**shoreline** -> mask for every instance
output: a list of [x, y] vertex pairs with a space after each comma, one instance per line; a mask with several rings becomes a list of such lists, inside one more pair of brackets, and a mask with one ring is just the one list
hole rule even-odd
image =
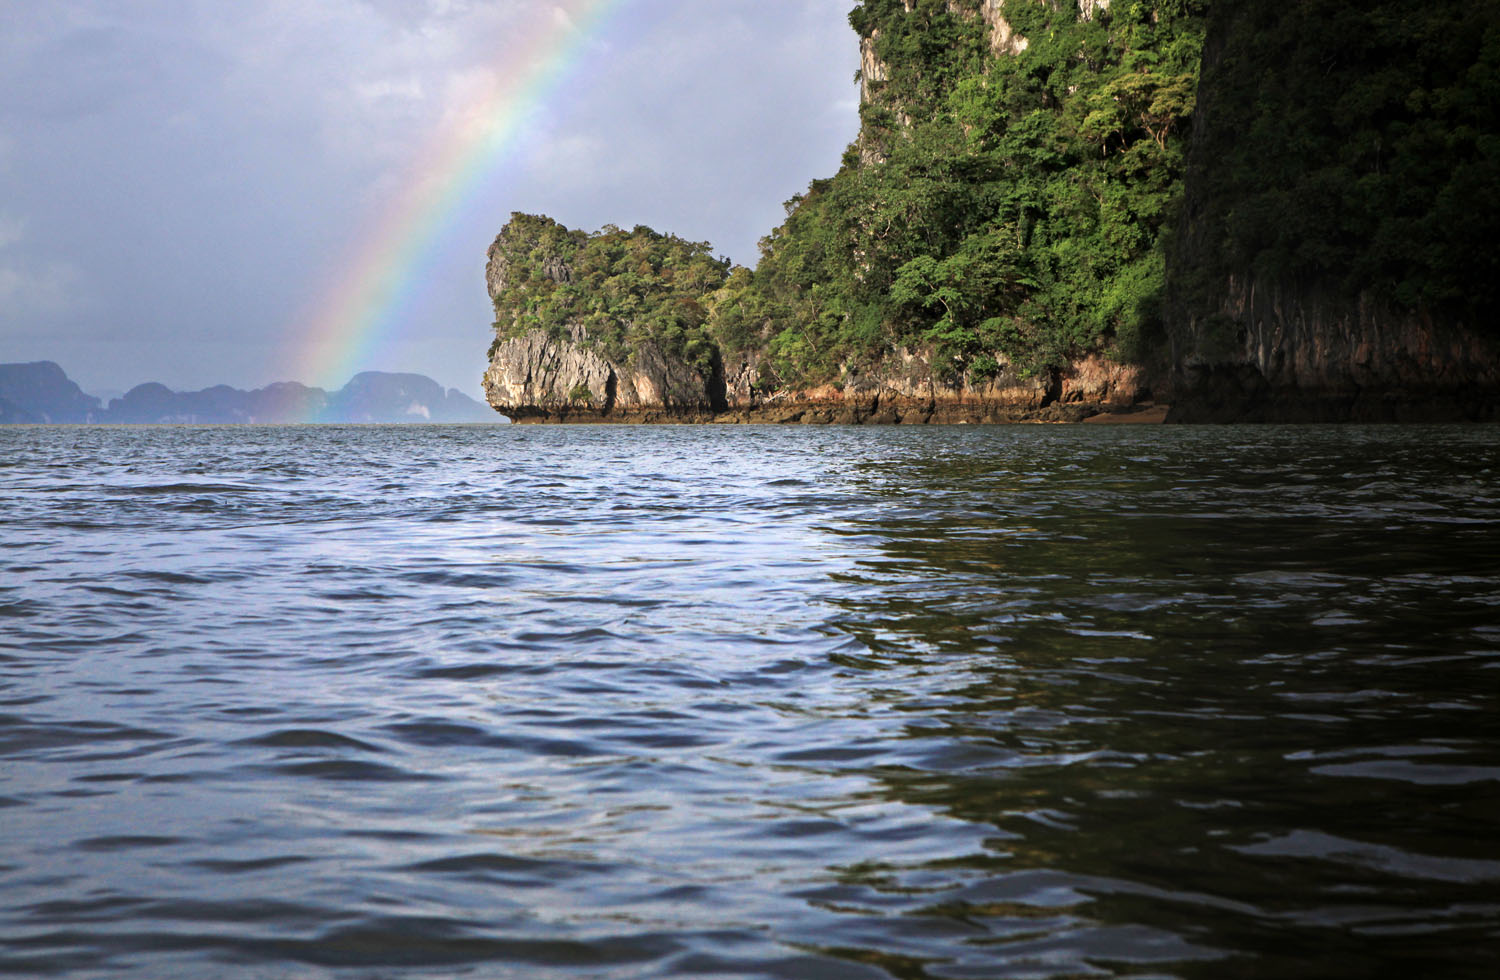
[[533, 407], [508, 412], [506, 407], [496, 407], [496, 411], [518, 425], [869, 425], [878, 426], [919, 425], [1006, 425], [1029, 424], [1153, 425], [1165, 423], [1171, 406], [1148, 402], [1128, 407], [1078, 403], [1050, 405], [1039, 409], [1003, 409], [992, 405], [972, 408], [943, 404], [906, 407], [904, 411], [888, 408], [883, 411], [864, 410], [846, 404], [835, 406], [811, 404], [770, 406], [714, 412], [657, 410], [602, 413], [590, 410], [550, 412]]

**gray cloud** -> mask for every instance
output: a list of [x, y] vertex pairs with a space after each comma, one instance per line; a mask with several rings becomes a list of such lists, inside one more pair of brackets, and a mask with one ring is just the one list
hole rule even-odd
[[[0, 360], [54, 358], [87, 387], [120, 389], [148, 379], [187, 389], [224, 381], [247, 388], [281, 379], [308, 311], [408, 181], [421, 155], [473, 85], [506, 68], [504, 53], [528, 18], [550, 13], [551, 0], [276, 0], [230, 5], [217, 0], [52, 0], [45, 4], [0, 0], [0, 234], [0, 291]], [[846, 18], [850, 0], [626, 0], [547, 100], [528, 116], [514, 146], [435, 241], [395, 336], [363, 369], [415, 370], [474, 393], [489, 336], [481, 266], [486, 245], [512, 210], [543, 211], [577, 227], [643, 223], [713, 244], [740, 262], [754, 263], [756, 240], [781, 219], [781, 201], [832, 170], [857, 125], [851, 77], [858, 61]]]

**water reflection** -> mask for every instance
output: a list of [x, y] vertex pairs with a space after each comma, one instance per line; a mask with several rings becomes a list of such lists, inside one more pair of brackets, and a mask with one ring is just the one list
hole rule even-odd
[[1060, 467], [1043, 441], [868, 464], [854, 476], [875, 506], [830, 531], [879, 550], [839, 582], [837, 627], [869, 651], [844, 659], [904, 717], [903, 764], [882, 766], [877, 777], [889, 798], [993, 830], [972, 855], [839, 869], [839, 886], [818, 899], [866, 916], [899, 914], [962, 924], [971, 959], [949, 960], [935, 975], [1016, 975], [1169, 965], [1177, 975], [1366, 976], [1432, 969], [1452, 976], [1475, 965], [1475, 950], [1493, 948], [1500, 776], [1495, 650], [1500, 514], [1488, 483], [1498, 452], [1470, 431], [1439, 454], [1421, 440], [1388, 442], [1390, 430], [1288, 430], [1251, 446], [1113, 433], [1069, 448], [1072, 461]]

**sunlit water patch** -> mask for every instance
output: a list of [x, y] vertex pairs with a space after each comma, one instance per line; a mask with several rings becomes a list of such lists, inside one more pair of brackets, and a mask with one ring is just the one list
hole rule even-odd
[[559, 427], [4, 428], [0, 441], [0, 974], [70, 977], [639, 977], [1486, 976], [1500, 969], [1500, 452], [1492, 428], [562, 428]]

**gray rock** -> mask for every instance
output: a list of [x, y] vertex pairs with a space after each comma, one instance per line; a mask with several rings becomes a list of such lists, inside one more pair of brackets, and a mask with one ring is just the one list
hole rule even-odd
[[648, 420], [699, 417], [714, 412], [721, 400], [711, 396], [709, 379], [696, 369], [649, 342], [636, 348], [624, 364], [609, 360], [587, 346], [586, 340], [559, 340], [536, 330], [497, 344], [482, 383], [488, 402], [498, 411], [516, 420]]

